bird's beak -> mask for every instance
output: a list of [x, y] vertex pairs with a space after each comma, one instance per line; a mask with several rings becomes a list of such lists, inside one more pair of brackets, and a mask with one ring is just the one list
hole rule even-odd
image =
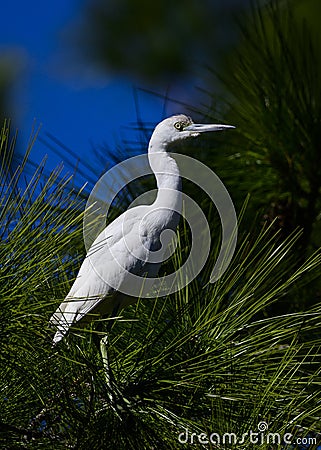
[[216, 124], [194, 124], [194, 123], [184, 128], [184, 131], [190, 131], [188, 132], [198, 133], [216, 131], [220, 131], [228, 129], [232, 129], [236, 127], [230, 125]]

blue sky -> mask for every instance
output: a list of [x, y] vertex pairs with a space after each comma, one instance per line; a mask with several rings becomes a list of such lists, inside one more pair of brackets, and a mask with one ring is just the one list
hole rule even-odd
[[[78, 0], [56, 0], [53, 4], [37, 0], [28, 2], [14, 0], [1, 5], [2, 23], [0, 29], [0, 51], [11, 56], [19, 68], [17, 78], [12, 93], [12, 110], [7, 113], [14, 117], [14, 123], [18, 127], [20, 148], [25, 146], [33, 124], [41, 125], [40, 135], [49, 132], [75, 152], [85, 158], [90, 157], [92, 145], [98, 146], [107, 141], [113, 146], [122, 128], [135, 121], [136, 115], [133, 91], [134, 86], [131, 80], [112, 78], [94, 73], [85, 65], [80, 64], [76, 67], [69, 62], [66, 44], [62, 37], [65, 31], [81, 20], [84, 1]], [[141, 94], [139, 100], [143, 121], [156, 122], [162, 118], [163, 101], [151, 96]], [[39, 161], [48, 150], [38, 142], [32, 154], [33, 159]], [[49, 165], [55, 165], [58, 161], [52, 153], [49, 157]]]

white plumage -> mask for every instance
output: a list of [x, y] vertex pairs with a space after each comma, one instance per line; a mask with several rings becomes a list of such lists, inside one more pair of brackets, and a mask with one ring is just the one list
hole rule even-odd
[[140, 205], [126, 211], [105, 228], [95, 240], [81, 266], [77, 277], [64, 301], [52, 316], [50, 320], [57, 330], [54, 337], [54, 343], [59, 342], [68, 331], [71, 325], [85, 319], [89, 320], [98, 315], [112, 314], [134, 302], [137, 298], [121, 293], [130, 291], [131, 274], [150, 277], [157, 276], [167, 244], [163, 239], [165, 230], [176, 230], [179, 220], [179, 212], [181, 208], [181, 183], [178, 165], [174, 159], [167, 153], [172, 144], [190, 137], [197, 136], [202, 132], [211, 131], [216, 131], [234, 127], [223, 125], [214, 125], [194, 124], [190, 118], [184, 115], [177, 115], [165, 119], [157, 125], [151, 137], [148, 150], [149, 162], [157, 181], [157, 197], [152, 205]]

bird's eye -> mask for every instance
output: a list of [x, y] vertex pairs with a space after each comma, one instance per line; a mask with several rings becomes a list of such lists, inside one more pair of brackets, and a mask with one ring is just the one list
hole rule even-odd
[[176, 122], [174, 125], [174, 126], [177, 130], [182, 131], [184, 128], [184, 123], [182, 122]]

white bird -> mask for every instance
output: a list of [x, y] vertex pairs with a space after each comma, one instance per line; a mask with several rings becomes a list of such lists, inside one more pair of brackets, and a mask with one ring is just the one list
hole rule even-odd
[[179, 212], [181, 208], [181, 182], [179, 168], [174, 158], [168, 153], [172, 145], [191, 137], [195, 137], [204, 132], [224, 130], [234, 126], [215, 124], [194, 124], [190, 117], [183, 115], [175, 115], [164, 120], [157, 125], [150, 139], [148, 150], [148, 157], [151, 168], [155, 175], [158, 190], [156, 199], [152, 205], [140, 205], [126, 211], [106, 227], [95, 240], [81, 266], [78, 275], [65, 299], [53, 315], [50, 320], [57, 330], [53, 340], [55, 344], [63, 338], [71, 326], [81, 321], [92, 320], [96, 315], [116, 314], [119, 310], [136, 301], [136, 298], [124, 294], [122, 289], [125, 285], [127, 293], [132, 274], [144, 277], [156, 277], [161, 264], [162, 257], [155, 258], [155, 254], [164, 253], [166, 249], [162, 237], [165, 230], [175, 231], [179, 222]]

